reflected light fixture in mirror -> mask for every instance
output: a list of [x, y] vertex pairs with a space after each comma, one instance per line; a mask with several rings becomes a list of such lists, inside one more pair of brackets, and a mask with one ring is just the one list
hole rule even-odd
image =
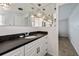
[[43, 14], [39, 12], [38, 14], [37, 12], [37, 17], [42, 18], [43, 16]]
[[10, 6], [10, 4], [8, 3], [0, 3], [0, 7], [5, 10], [8, 10]]
[[31, 15], [31, 17], [40, 18], [42, 18], [42, 14], [38, 13], [39, 14], [35, 14]]
[[31, 15], [32, 18], [34, 18], [34, 15]]

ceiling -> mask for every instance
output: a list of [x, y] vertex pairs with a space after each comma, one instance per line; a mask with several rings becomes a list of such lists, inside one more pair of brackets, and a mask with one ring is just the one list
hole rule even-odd
[[[37, 3], [14, 3], [9, 5], [11, 6], [6, 10], [3, 11], [5, 11], [9, 12], [7, 11], [12, 12], [17, 12], [30, 13], [38, 13], [38, 11], [39, 11], [45, 14], [46, 15], [53, 15], [51, 14], [55, 13], [56, 9], [54, 8], [56, 8], [56, 4], [54, 3], [39, 3], [41, 4]], [[22, 8], [24, 10], [18, 10], [18, 8]]]

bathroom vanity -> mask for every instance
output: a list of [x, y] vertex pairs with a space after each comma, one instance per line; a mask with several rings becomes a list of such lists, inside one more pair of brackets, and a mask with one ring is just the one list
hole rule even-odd
[[[29, 35], [25, 35], [25, 33], [15, 34], [12, 35], [0, 36], [0, 40], [3, 40], [1, 41], [0, 42], [0, 55], [3, 56], [44, 56], [47, 52], [47, 34], [49, 33], [42, 31], [36, 31], [34, 32], [30, 32]], [[26, 32], [26, 34], [27, 34], [27, 33]]]

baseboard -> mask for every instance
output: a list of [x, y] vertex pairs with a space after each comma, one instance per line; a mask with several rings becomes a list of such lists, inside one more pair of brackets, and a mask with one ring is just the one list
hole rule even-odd
[[48, 53], [46, 53], [45, 56], [54, 56]]
[[58, 53], [53, 53], [49, 52], [47, 53], [53, 56], [58, 56]]
[[79, 57], [79, 53], [77, 51], [76, 47], [74, 45], [73, 41], [70, 40], [71, 43], [73, 47], [78, 55]]

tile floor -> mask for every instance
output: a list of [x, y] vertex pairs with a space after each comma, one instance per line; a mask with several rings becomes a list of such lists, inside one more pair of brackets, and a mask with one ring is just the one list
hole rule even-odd
[[77, 54], [75, 50], [67, 37], [60, 37], [59, 40], [59, 56], [77, 56]]

